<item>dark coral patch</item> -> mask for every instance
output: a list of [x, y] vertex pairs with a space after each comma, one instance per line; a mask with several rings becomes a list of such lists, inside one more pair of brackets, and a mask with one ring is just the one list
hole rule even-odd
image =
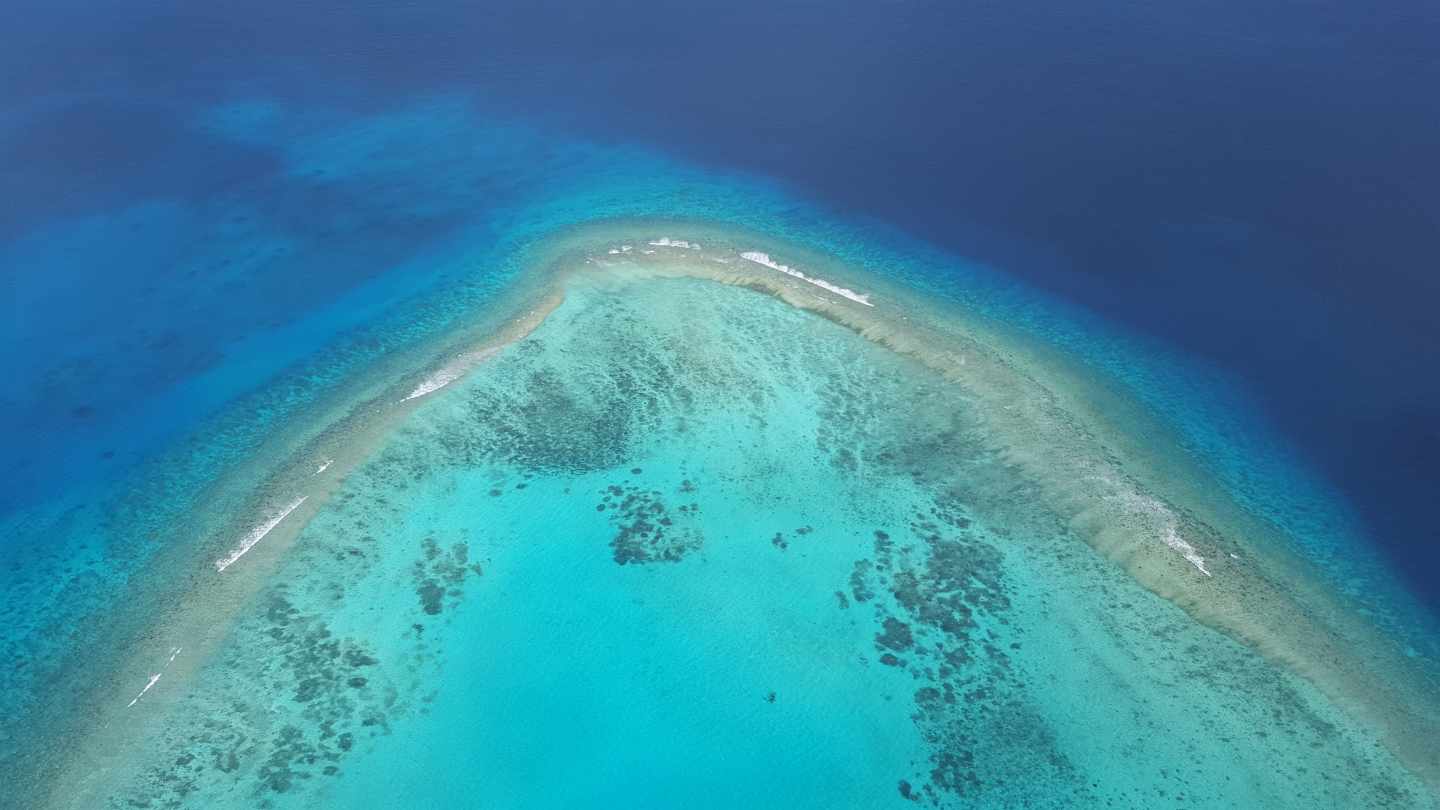
[[[677, 562], [701, 546], [701, 535], [694, 527], [678, 525], [677, 518], [692, 518], [698, 511], [698, 505], [693, 503], [680, 506], [673, 516], [658, 490], [649, 490], [636, 486], [611, 485], [602, 491], [606, 500], [614, 500], [610, 505], [610, 519], [617, 531], [610, 544], [615, 562], [620, 565], [660, 562]], [[597, 510], [605, 511], [607, 504], [597, 504]]]
[[[1015, 750], [1027, 765], [1036, 760], [1051, 770], [1047, 778], [1072, 779], [1072, 768], [1055, 747], [1053, 737], [1035, 712], [1014, 696], [1022, 691], [1007, 655], [988, 624], [1007, 624], [1010, 605], [1003, 576], [1002, 558], [996, 548], [967, 534], [960, 507], [937, 499], [937, 508], [917, 517], [909, 527], [918, 544], [900, 547], [886, 530], [873, 531], [873, 557], [855, 561], [850, 577], [850, 592], [855, 601], [872, 603], [878, 625], [873, 641], [881, 664], [904, 671], [922, 684], [914, 693], [914, 723], [931, 748], [929, 772], [920, 786], [900, 780], [902, 798], [946, 807], [956, 798], [976, 797], [984, 786], [975, 751]], [[936, 661], [938, 666], [910, 665], [918, 658]]]
[[437, 615], [443, 610], [443, 603], [444, 591], [434, 580], [424, 580], [416, 589], [425, 613], [431, 615]]
[[422, 558], [414, 564], [415, 590], [424, 613], [428, 615], [438, 615], [444, 610], [447, 595], [453, 602], [463, 595], [462, 585], [468, 573], [479, 576], [483, 573], [481, 565], [470, 563], [468, 545], [463, 542], [454, 543], [448, 550], [443, 549], [434, 538], [426, 538], [422, 545]]
[[876, 635], [876, 646], [880, 648], [901, 652], [907, 650], [913, 646], [913, 636], [908, 625], [892, 617], [886, 617], [883, 622], [883, 632]]
[[851, 594], [854, 601], [863, 603], [873, 598], [875, 593], [869, 584], [868, 576], [874, 565], [868, 560], [858, 560], [854, 564], [850, 578]]

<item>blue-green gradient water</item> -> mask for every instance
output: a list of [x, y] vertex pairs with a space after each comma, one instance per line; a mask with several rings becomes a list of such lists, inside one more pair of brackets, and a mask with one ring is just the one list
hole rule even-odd
[[[180, 133], [164, 161], [203, 177], [61, 207], [6, 234], [0, 252], [8, 286], [1, 636], [0, 759], [6, 807], [1019, 807], [1434, 807], [1440, 634], [1376, 549], [1345, 496], [1307, 465], [1223, 370], [881, 224], [838, 211], [763, 178], [694, 164], [650, 147], [592, 139], [477, 93], [438, 93], [379, 105], [357, 90], [288, 98], [238, 84], [202, 102], [133, 97], [42, 99], [5, 113], [9, 137], [59, 108], [101, 123], [113, 105], [145, 106]], [[742, 257], [753, 250], [869, 297], [863, 304]]]

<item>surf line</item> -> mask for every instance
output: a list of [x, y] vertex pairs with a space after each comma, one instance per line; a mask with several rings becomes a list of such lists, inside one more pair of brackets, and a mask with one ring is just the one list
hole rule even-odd
[[283, 510], [273, 517], [252, 529], [232, 551], [229, 555], [215, 562], [217, 571], [222, 572], [241, 558], [257, 544], [286, 517], [307, 500], [309, 496], [301, 496], [286, 506]]
[[699, 250], [703, 247], [697, 242], [692, 242], [685, 240], [674, 240], [668, 237], [661, 237], [658, 239], [647, 242], [650, 246], [661, 247], [673, 247], [694, 250]]
[[493, 356], [500, 350], [497, 346], [456, 355], [454, 360], [423, 381], [399, 402], [403, 403], [424, 396], [439, 390], [458, 380], [473, 367]]
[[[1135, 492], [1126, 490], [1105, 497], [1119, 502], [1131, 515], [1143, 518], [1148, 517], [1161, 521], [1163, 532], [1159, 538], [1165, 545], [1178, 553], [1206, 577], [1213, 577], [1212, 572], [1208, 569], [1205, 559], [1196, 548], [1180, 536], [1176, 519], [1170, 509], [1155, 499]], [[1122, 486], [1109, 476], [1090, 476], [1090, 480], [1099, 480], [1113, 487]]]
[[869, 301], [869, 294], [860, 294], [817, 277], [808, 276], [799, 270], [784, 264], [774, 261], [767, 253], [756, 251], [747, 251], [740, 253], [740, 257], [814, 285], [845, 298], [870, 307], [875, 305]]
[[149, 691], [153, 688], [160, 679], [164, 672], [173, 662], [181, 651], [183, 647], [175, 647], [166, 663], [162, 666], [161, 670], [150, 677], [147, 683], [137, 695], [127, 704], [127, 708], [133, 707]]

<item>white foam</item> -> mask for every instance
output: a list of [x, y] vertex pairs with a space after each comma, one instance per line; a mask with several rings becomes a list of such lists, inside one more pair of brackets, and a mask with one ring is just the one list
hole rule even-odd
[[163, 673], [156, 673], [152, 675], [147, 683], [137, 696], [127, 705], [127, 708], [132, 707], [159, 681]]
[[1187, 542], [1181, 538], [1175, 528], [1172, 526], [1167, 528], [1162, 540], [1171, 548], [1177, 551], [1203, 574], [1208, 577], [1212, 576], [1205, 564], [1205, 559]]
[[797, 269], [774, 261], [767, 253], [756, 251], [747, 251], [740, 254], [742, 258], [801, 280], [866, 306], [874, 306], [868, 299], [868, 294], [861, 294], [839, 286], [820, 278], [808, 276]]
[[409, 401], [432, 393], [445, 387], [460, 377], [459, 373], [443, 369], [423, 381], [405, 397], [401, 401]]
[[1159, 501], [1116, 483], [1107, 476], [1101, 479], [1122, 489], [1112, 497], [1122, 502], [1133, 515], [1152, 522], [1159, 521], [1158, 534], [1166, 546], [1176, 551], [1207, 577], [1213, 576], [1206, 566], [1205, 558], [1190, 544], [1179, 535], [1178, 523], [1172, 511]]
[[301, 496], [286, 506], [282, 511], [260, 524], [254, 527], [226, 557], [216, 561], [217, 571], [222, 572], [235, 563], [257, 544], [286, 517], [307, 500], [308, 496]]
[[663, 237], [648, 242], [649, 245], [659, 247], [673, 247], [685, 249], [700, 250], [702, 245], [684, 240], [673, 240], [668, 237]]
[[399, 402], [406, 402], [430, 394], [443, 388], [462, 377], [469, 370], [498, 352], [496, 347], [459, 354], [454, 360], [423, 381]]
[[149, 679], [147, 683], [137, 695], [127, 704], [127, 708], [133, 707], [147, 693], [156, 685], [161, 678], [165, 670], [175, 660], [182, 648], [175, 647], [166, 663], [162, 666], [161, 671], [153, 674]]

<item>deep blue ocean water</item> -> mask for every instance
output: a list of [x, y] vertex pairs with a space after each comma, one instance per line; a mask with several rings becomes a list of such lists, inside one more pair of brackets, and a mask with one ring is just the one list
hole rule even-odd
[[[203, 200], [276, 172], [274, 152], [209, 136], [187, 123], [187, 110], [243, 88], [366, 110], [431, 91], [470, 90], [534, 119], [588, 136], [660, 146], [699, 163], [764, 172], [851, 213], [883, 219], [1216, 362], [1248, 385], [1268, 417], [1360, 510], [1375, 539], [1433, 603], [1437, 598], [1437, 530], [1426, 501], [1437, 488], [1440, 330], [1431, 314], [1439, 283], [1434, 274], [1440, 112], [1427, 89], [1440, 81], [1440, 15], [1426, 2], [1388, 3], [1382, 14], [1341, 3], [1210, 3], [1162, 9], [1112, 2], [1082, 9], [1055, 3], [911, 4], [829, 9], [820, 3], [690, 4], [682, 11], [643, 1], [587, 9], [552, 3], [413, 7], [248, 4], [234, 8], [165, 3], [18, 5], [3, 69], [5, 184], [0, 230], [12, 241], [56, 221], [139, 199]], [[277, 264], [265, 277], [282, 295], [252, 288], [254, 314], [228, 303], [233, 322], [206, 322], [217, 341], [294, 317], [457, 227], [456, 212], [434, 211], [399, 224], [339, 187], [314, 194], [285, 193], [272, 215], [288, 228], [324, 232], [322, 209], [349, 208], [373, 234], [358, 259], [334, 238], [329, 268], [306, 257], [304, 277]], [[161, 347], [133, 371], [139, 384], [19, 415], [28, 435], [104, 420], [119, 399], [207, 367], [218, 358], [188, 320], [210, 314], [165, 307], [147, 338]], [[84, 274], [87, 295], [67, 295], [42, 332], [54, 346], [70, 316], [86, 322], [106, 283], [161, 286], [171, 255], [159, 239], [111, 256], [108, 272]], [[10, 330], [37, 322], [25, 273], [12, 282]], [[19, 391], [48, 359], [27, 350], [6, 380]], [[100, 315], [133, 321], [139, 313], [129, 305]]]
[[[839, 9], [822, 3], [666, 5], [644, 2], [589, 9], [554, 2], [490, 7], [63, 5], [22, 9], [0, 63], [0, 277], [6, 301], [0, 426], [6, 439], [0, 513], [38, 512], [11, 535], [13, 582], [103, 548], [135, 562], [158, 552], [159, 523], [111, 521], [109, 503], [207, 498], [206, 478], [245, 458], [269, 431], [379, 355], [419, 342], [499, 294], [518, 246], [552, 229], [608, 215], [710, 217], [777, 233], [980, 311], [1065, 350], [1131, 389], [1246, 506], [1295, 535], [1335, 588], [1361, 598], [1402, 642], [1434, 655], [1434, 621], [1411, 613], [1407, 589], [1433, 612], [1440, 608], [1440, 544], [1428, 501], [1440, 487], [1440, 326], [1434, 319], [1440, 108], [1424, 91], [1440, 81], [1440, 13], [1420, 3], [1368, 10], [1329, 5], [1218, 3], [1181, 8], [904, 4]], [[462, 523], [437, 504], [394, 530], [412, 539]], [[84, 613], [69, 586], [45, 597]], [[461, 475], [444, 486], [482, 493], [486, 485]], [[168, 479], [145, 466], [184, 457]], [[560, 521], [584, 535], [590, 514]], [[472, 671], [490, 649], [471, 641]], [[5, 617], [33, 618], [13, 599]], [[521, 566], [571, 565], [519, 558]]]

